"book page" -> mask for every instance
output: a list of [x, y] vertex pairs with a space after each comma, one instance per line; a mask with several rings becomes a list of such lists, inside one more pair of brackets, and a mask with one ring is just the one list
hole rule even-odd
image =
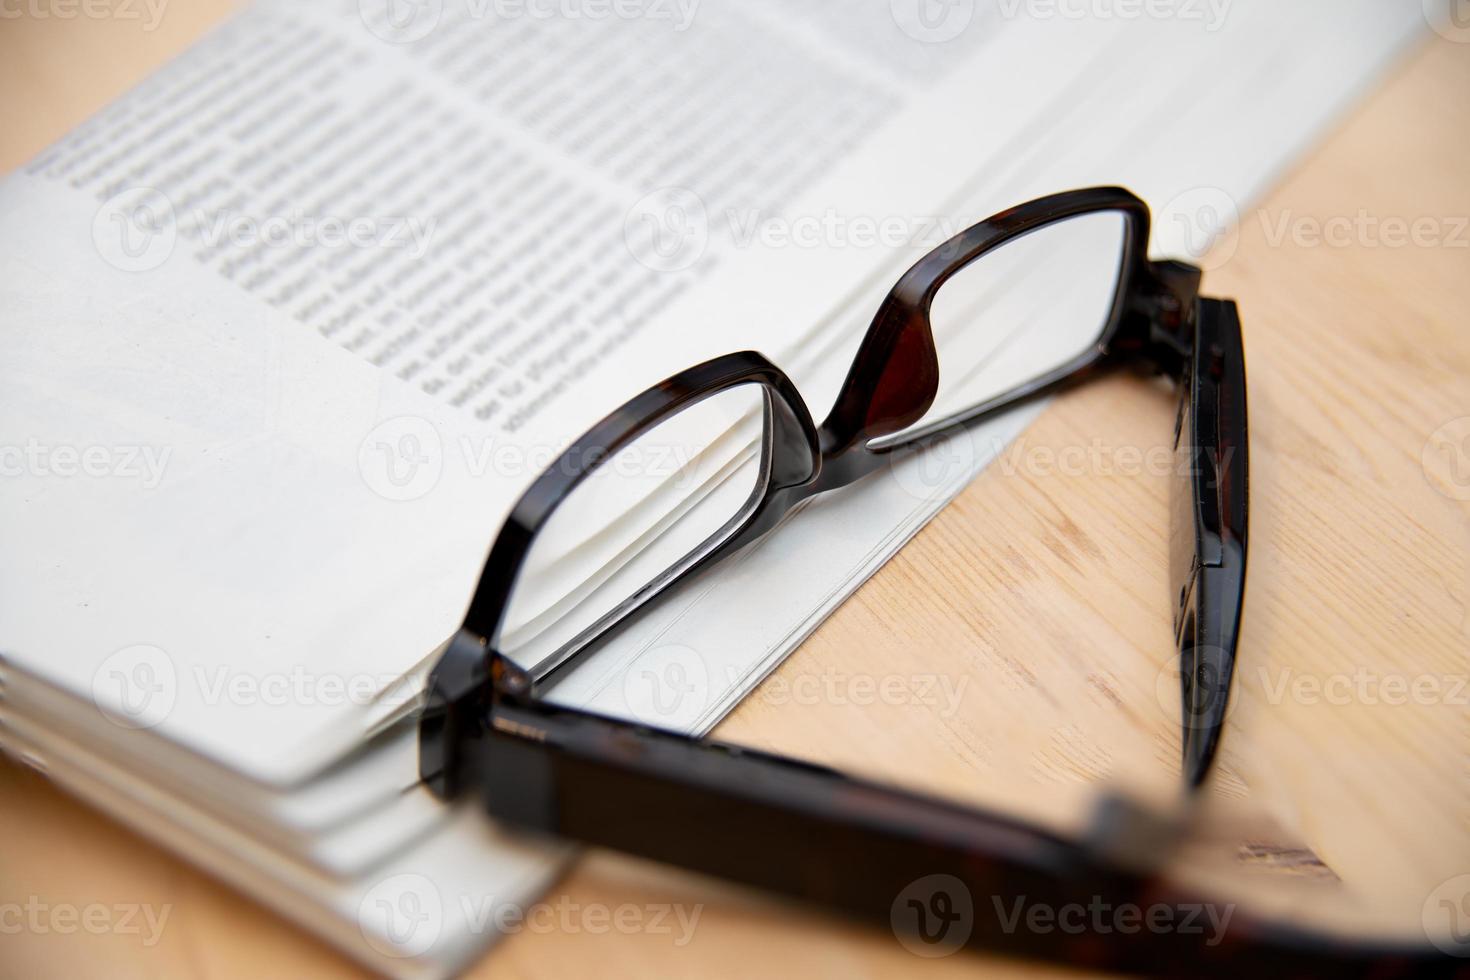
[[[701, 3], [692, 22], [648, 15], [593, 21], [509, 14], [485, 3], [447, 3], [426, 33], [376, 23], [360, 4], [324, 2], [253, 6], [0, 186], [0, 273], [7, 352], [0, 392], [5, 444], [24, 448], [26, 463], [4, 486], [3, 536], [19, 559], [0, 573], [0, 628], [7, 663], [102, 704], [141, 740], [174, 740], [269, 783], [301, 780], [362, 739], [364, 710], [455, 630], [486, 550], [514, 498], [571, 439], [626, 398], [675, 370], [733, 349], [792, 352], [875, 267], [948, 236], [931, 207], [1070, 84], [1060, 67], [1099, 58], [1116, 26], [1001, 19], [941, 46], [909, 36], [881, 6], [854, 19], [829, 6], [788, 18], [777, 6]], [[1034, 74], [1025, 96], [980, 107], [980, 125], [957, 134], [936, 127], [966, 93], [999, 87], [1019, 70]], [[916, 165], [907, 149], [928, 139], [936, 150]]]

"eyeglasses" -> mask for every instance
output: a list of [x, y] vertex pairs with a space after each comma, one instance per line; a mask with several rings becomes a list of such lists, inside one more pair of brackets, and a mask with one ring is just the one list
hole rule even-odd
[[[675, 584], [708, 569], [771, 531], [800, 503], [858, 480], [933, 439], [1128, 365], [1174, 378], [1181, 396], [1173, 443], [1182, 460], [1173, 495], [1171, 594], [1181, 669], [1184, 783], [1197, 789], [1211, 769], [1226, 711], [1240, 619], [1246, 555], [1247, 459], [1244, 357], [1236, 304], [1198, 296], [1201, 272], [1180, 262], [1148, 260], [1149, 212], [1142, 200], [1120, 188], [1093, 188], [1049, 196], [989, 217], [929, 253], [903, 275], [880, 306], [828, 416], [819, 427], [787, 374], [756, 352], [731, 353], [683, 371], [630, 400], [579, 439], [524, 492], [494, 543], [463, 623], [433, 672], [421, 727], [421, 775], [441, 798], [478, 794], [491, 814], [514, 825], [615, 848], [889, 921], [896, 897], [915, 881], [940, 872], [974, 895], [1022, 894], [1057, 906], [1103, 893], [1120, 901], [1156, 893], [1158, 881], [1122, 855], [1150, 820], [1115, 800], [1105, 808], [1096, 840], [1073, 842], [1005, 817], [850, 777], [830, 769], [551, 704], [541, 696], [558, 678]], [[1057, 940], [995, 926], [967, 929], [967, 945], [1118, 969], [1189, 965], [1205, 953], [1237, 970], [1268, 952], [1306, 969], [1341, 952], [1288, 933], [1238, 933], [1246, 939], [1211, 950], [1178, 934], [1141, 943], [1093, 933]]]

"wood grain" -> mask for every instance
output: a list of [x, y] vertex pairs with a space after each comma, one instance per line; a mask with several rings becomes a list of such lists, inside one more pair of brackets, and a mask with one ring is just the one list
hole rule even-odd
[[[1237, 696], [1201, 842], [1178, 872], [1254, 905], [1336, 926], [1420, 934], [1423, 903], [1437, 884], [1470, 870], [1470, 710], [1462, 684], [1470, 665], [1470, 500], [1470, 440], [1470, 407], [1470, 233], [1454, 228], [1470, 211], [1470, 44], [1429, 42], [1272, 194], [1214, 254], [1206, 291], [1239, 299], [1243, 312], [1251, 397], [1252, 544]], [[1178, 770], [1165, 571], [1168, 475], [1138, 462], [1169, 441], [1174, 413], [1169, 393], [1127, 377], [1069, 395], [833, 617], [718, 729], [721, 737], [830, 762], [1075, 828], [1104, 784], [1166, 794]], [[357, 976], [358, 969], [277, 917], [9, 764], [0, 764], [0, 901], [169, 903], [173, 918], [154, 947], [131, 935], [5, 935], [0, 976]], [[547, 901], [701, 907], [693, 941], [678, 946], [668, 934], [524, 931], [500, 944], [471, 975], [534, 978], [599, 974], [910, 976], [920, 963], [886, 935], [709, 881], [602, 852], [581, 859]], [[229, 8], [227, 3], [171, 3], [156, 30], [120, 20], [4, 21], [0, 43], [0, 170], [15, 167], [182, 47]], [[1311, 244], [1313, 226], [1362, 214], [1381, 222], [1426, 220], [1441, 241], [1393, 245], [1385, 231], [1354, 231], [1343, 244]], [[933, 677], [953, 699], [918, 694], [871, 705], [856, 685], [890, 678], [916, 687]], [[933, 975], [1032, 972], [976, 956], [925, 963]], [[837, 695], [791, 697], [811, 683]]]

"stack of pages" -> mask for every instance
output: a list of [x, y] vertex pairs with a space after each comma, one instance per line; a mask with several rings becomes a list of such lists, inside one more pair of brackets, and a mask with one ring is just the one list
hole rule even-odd
[[[1197, 255], [1426, 26], [1419, 5], [1360, 0], [1138, 3], [677, 1], [593, 6], [605, 16], [538, 16], [536, 5], [281, 0], [252, 5], [0, 186], [0, 443], [9, 455], [0, 498], [0, 743], [12, 755], [387, 974], [440, 975], [465, 963], [494, 938], [497, 906], [532, 904], [568, 855], [565, 848], [511, 838], [475, 812], [444, 807], [418, 784], [415, 715], [427, 671], [458, 624], [490, 543], [517, 496], [572, 438], [631, 395], [683, 367], [732, 350], [758, 349], [788, 371], [818, 415], [827, 409], [877, 301], [909, 262], [976, 219], [1031, 197], [1090, 184], [1124, 183], [1154, 205], [1156, 254]], [[1026, 426], [1021, 414], [933, 448], [797, 512], [775, 535], [671, 596], [557, 686], [556, 698], [687, 732], [705, 732]], [[594, 554], [565, 586], [567, 595], [607, 571]]]

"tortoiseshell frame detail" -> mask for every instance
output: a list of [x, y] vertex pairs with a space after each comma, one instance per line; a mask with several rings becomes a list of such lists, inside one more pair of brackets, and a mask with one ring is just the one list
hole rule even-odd
[[[1371, 948], [1233, 916], [1222, 939], [1205, 932], [1041, 932], [1006, 926], [990, 903], [1015, 896], [1054, 909], [1097, 901], [1184, 910], [1194, 904], [1153, 873], [1166, 849], [1156, 823], [1119, 800], [1105, 801], [1090, 840], [1070, 841], [1012, 818], [861, 780], [821, 766], [553, 705], [537, 695], [626, 618], [532, 672], [522, 669], [493, 649], [500, 621], [531, 542], [559, 503], [604, 459], [680, 409], [739, 384], [762, 386], [766, 413], [762, 478], [752, 505], [717, 545], [632, 599], [629, 616], [674, 581], [707, 568], [770, 530], [800, 501], [859, 479], [936, 431], [971, 424], [1125, 365], [1139, 365], [1180, 381], [1181, 409], [1175, 442], [1194, 459], [1176, 490], [1173, 575], [1184, 700], [1186, 785], [1196, 787], [1208, 771], [1223, 723], [1243, 591], [1247, 489], [1244, 363], [1235, 304], [1198, 298], [1200, 271], [1182, 263], [1148, 261], [1149, 215], [1144, 202], [1121, 188], [1097, 188], [1054, 195], [1002, 212], [961, 233], [909, 269], [881, 305], [830, 414], [819, 428], [787, 376], [756, 352], [729, 354], [682, 372], [640, 395], [599, 423], [524, 493], [495, 542], [464, 621], [433, 672], [421, 727], [421, 773], [440, 797], [478, 796], [489, 813], [513, 826], [614, 848], [760, 887], [887, 923], [899, 893], [925, 875], [948, 874], [970, 893], [974, 909], [966, 946], [1089, 967], [1164, 975], [1223, 976], [1450, 976], [1456, 963], [1424, 949]], [[1063, 219], [1111, 209], [1125, 216], [1127, 232], [1114, 310], [1096, 346], [1064, 366], [957, 418], [910, 431], [935, 400], [939, 371], [928, 308], [940, 286], [960, 268], [1007, 242]], [[1137, 852], [1156, 852], [1140, 866]]]

